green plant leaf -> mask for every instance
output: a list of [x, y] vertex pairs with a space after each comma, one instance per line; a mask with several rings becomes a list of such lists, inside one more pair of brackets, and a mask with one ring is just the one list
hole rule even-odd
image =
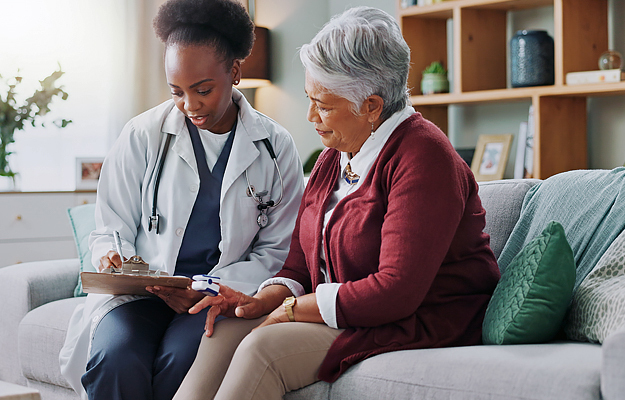
[[436, 61], [434, 61], [427, 67], [423, 70], [423, 74], [429, 73], [438, 74], [447, 74], [447, 70], [443, 66], [442, 62]]
[[[37, 126], [39, 118], [47, 114], [50, 110], [50, 105], [55, 97], [60, 97], [62, 101], [68, 99], [68, 94], [63, 90], [63, 86], [58, 86], [57, 81], [64, 73], [59, 64], [59, 68], [47, 77], [40, 81], [41, 88], [37, 90], [20, 105], [16, 98], [16, 88], [22, 81], [22, 77], [18, 73], [14, 78], [6, 79], [0, 74], [0, 80], [2, 80], [8, 88], [4, 100], [0, 93], [0, 176], [7, 176], [14, 177], [15, 173], [10, 168], [8, 164], [8, 156], [12, 153], [6, 149], [8, 145], [14, 142], [14, 131], [23, 129], [24, 123], [28, 122], [33, 126]], [[57, 127], [64, 128], [73, 121], [62, 119], [54, 122]], [[45, 126], [42, 122], [40, 126]]]

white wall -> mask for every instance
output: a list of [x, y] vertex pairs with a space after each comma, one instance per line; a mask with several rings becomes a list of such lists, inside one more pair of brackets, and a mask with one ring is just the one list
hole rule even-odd
[[258, 25], [267, 27], [271, 30], [273, 73], [272, 86], [256, 90], [255, 105], [257, 109], [273, 118], [287, 128], [294, 138], [301, 158], [304, 162], [314, 150], [323, 146], [311, 123], [306, 118], [308, 103], [304, 90], [304, 71], [296, 50], [303, 44], [308, 43], [331, 16], [341, 12], [350, 7], [360, 5], [374, 6], [396, 15], [396, 0], [362, 0], [358, 1], [338, 0], [315, 1], [297, 0], [256, 0], [256, 21]]
[[[45, 128], [26, 126], [24, 130], [16, 132], [9, 164], [18, 174], [18, 188], [25, 191], [50, 191], [75, 190], [76, 158], [104, 157], [124, 125], [131, 117], [158, 104], [169, 97], [162, 66], [163, 47], [152, 31], [151, 21], [162, 0], [108, 0], [104, 2], [93, 0], [0, 0], [0, 40], [2, 51], [0, 55], [0, 74], [6, 77], [14, 76], [19, 68], [25, 83], [18, 88], [19, 99], [24, 100], [38, 87], [37, 82], [52, 73], [60, 64], [65, 74], [58, 82], [70, 96], [66, 101], [54, 100]], [[56, 128], [50, 121], [61, 118], [72, 119], [72, 123], [63, 129]], [[0, 176], [0, 191], [7, 188], [9, 179]], [[5, 98], [4, 87], [0, 86], [0, 95]]]
[[308, 103], [304, 90], [304, 71], [296, 51], [303, 44], [309, 42], [328, 19], [327, 1], [288, 0], [256, 0], [256, 24], [270, 29], [270, 34], [272, 58], [272, 86], [256, 89], [255, 107], [260, 111], [270, 116], [284, 126], [293, 136], [302, 160], [306, 160], [313, 150], [322, 146], [318, 136], [306, 118]]

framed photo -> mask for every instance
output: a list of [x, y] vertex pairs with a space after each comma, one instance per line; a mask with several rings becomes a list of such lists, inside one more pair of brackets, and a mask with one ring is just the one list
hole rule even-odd
[[471, 169], [477, 181], [486, 181], [503, 179], [513, 135], [511, 134], [502, 134], [500, 135], [480, 135], [478, 141], [473, 159], [472, 158]]
[[76, 190], [82, 190], [97, 189], [98, 182], [104, 158], [102, 156], [97, 158], [76, 158]]

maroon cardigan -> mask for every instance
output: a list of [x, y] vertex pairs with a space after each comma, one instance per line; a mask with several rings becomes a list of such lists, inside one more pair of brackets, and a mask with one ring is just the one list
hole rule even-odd
[[[327, 268], [332, 281], [343, 283], [338, 292], [336, 313], [339, 328], [347, 328], [333, 343], [320, 369], [319, 378], [332, 383], [350, 366], [368, 357], [385, 352], [408, 349], [479, 344], [481, 340], [481, 325], [487, 305], [500, 276], [495, 258], [489, 246], [489, 236], [484, 233], [485, 213], [478, 195], [478, 186], [468, 166], [458, 155], [444, 134], [433, 124], [417, 113], [400, 124], [387, 141], [361, 186], [337, 204], [326, 228]], [[319, 157], [306, 188], [299, 211], [288, 257], [283, 268], [276, 276], [297, 280], [308, 293], [314, 292], [317, 285], [325, 282], [320, 270], [321, 233], [326, 208], [340, 172], [340, 153], [334, 149], [326, 149]]]

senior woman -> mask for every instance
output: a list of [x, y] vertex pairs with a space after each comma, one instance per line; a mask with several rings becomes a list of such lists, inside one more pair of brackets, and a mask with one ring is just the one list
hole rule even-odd
[[[438, 128], [408, 106], [406, 84], [410, 60], [408, 48], [394, 19], [382, 10], [358, 6], [332, 19], [299, 54], [306, 70], [305, 90], [310, 99], [309, 118], [327, 149], [319, 156], [302, 199], [288, 257], [280, 273], [264, 283], [252, 298], [222, 285], [219, 297], [205, 298], [189, 312], [214, 304], [207, 314], [207, 331], [195, 361], [175, 398], [186, 399], [281, 399], [283, 394], [320, 380], [333, 382], [352, 365], [380, 353], [408, 349], [479, 344], [484, 313], [500, 275], [487, 236], [483, 231], [486, 216], [478, 195], [478, 186], [470, 170]], [[219, 343], [229, 341], [234, 355], [229, 365], [214, 355]], [[239, 317], [220, 322], [214, 331], [213, 320], [219, 314]], [[245, 337], [245, 330], [260, 325]]]

